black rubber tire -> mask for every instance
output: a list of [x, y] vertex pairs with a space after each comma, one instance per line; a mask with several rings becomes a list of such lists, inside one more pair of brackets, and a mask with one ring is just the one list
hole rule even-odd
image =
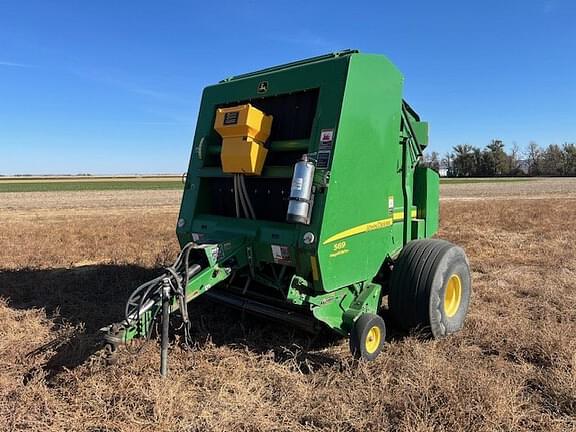
[[[463, 249], [444, 240], [432, 239], [410, 241], [403, 249], [395, 262], [390, 281], [390, 291], [388, 301], [391, 314], [395, 322], [402, 328], [406, 330], [418, 329], [436, 338], [443, 337], [458, 331], [462, 328], [468, 309], [472, 292], [469, 265], [468, 260]], [[449, 279], [453, 275], [457, 275], [460, 281], [461, 291], [460, 302], [455, 312], [450, 316], [446, 313], [444, 298]]]
[[[384, 320], [379, 315], [368, 313], [364, 313], [356, 320], [351, 331], [349, 340], [351, 353], [355, 358], [370, 361], [374, 360], [382, 350], [385, 342], [386, 334], [386, 328]], [[374, 327], [378, 327], [380, 335], [380, 339], [378, 345], [374, 351], [370, 352], [367, 349], [366, 343], [370, 330]]]

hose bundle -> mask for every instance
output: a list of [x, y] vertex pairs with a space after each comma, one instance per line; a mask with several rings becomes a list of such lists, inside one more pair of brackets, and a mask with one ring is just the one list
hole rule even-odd
[[234, 179], [234, 193], [235, 205], [236, 217], [238, 218], [242, 217], [240, 210], [242, 210], [246, 218], [251, 219], [256, 219], [255, 213], [249, 196], [247, 190], [245, 183], [245, 176], [242, 174], [234, 174], [233, 181]]
[[[188, 314], [187, 305], [186, 288], [191, 277], [198, 273], [201, 269], [200, 265], [196, 264], [190, 265], [190, 253], [195, 243], [190, 242], [183, 247], [173, 265], [165, 267], [163, 274], [141, 285], [132, 292], [126, 304], [125, 311], [125, 321], [127, 326], [131, 326], [140, 327], [142, 318], [145, 313], [156, 306], [161, 303], [163, 296], [163, 289], [166, 288], [170, 296], [176, 296], [178, 299], [180, 311], [184, 325], [185, 339], [187, 346], [190, 340], [190, 322]], [[153, 315], [149, 318], [153, 321], [162, 309], [158, 307], [152, 313]], [[150, 325], [146, 335], [146, 339], [150, 338], [152, 330], [152, 325]]]

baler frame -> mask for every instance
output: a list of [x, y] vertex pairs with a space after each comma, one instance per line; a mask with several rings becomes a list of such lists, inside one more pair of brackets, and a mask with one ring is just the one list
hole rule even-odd
[[[350, 338], [353, 354], [371, 360], [381, 351], [385, 335], [384, 321], [378, 316], [384, 295], [388, 294], [398, 310], [412, 307], [404, 302], [412, 300], [420, 312], [412, 321], [427, 323], [434, 331], [436, 318], [424, 316], [424, 297], [404, 299], [405, 285], [410, 277], [404, 269], [416, 262], [416, 272], [438, 271], [433, 262], [418, 264], [421, 260], [442, 259], [453, 252], [443, 243], [418, 243], [438, 230], [438, 175], [417, 165], [428, 142], [428, 126], [402, 98], [402, 74], [385, 58], [349, 50], [229, 78], [204, 90], [177, 228], [177, 233], [182, 250], [174, 265], [167, 268], [164, 274], [138, 288], [128, 302], [125, 321], [105, 328], [107, 342], [116, 346], [138, 338], [149, 337], [155, 322], [162, 322], [162, 373], [166, 373], [168, 316], [178, 310], [184, 322], [185, 340], [189, 339], [187, 303], [204, 293], [217, 301], [314, 331], [323, 326]], [[284, 209], [289, 198], [308, 204], [308, 217], [291, 218]], [[458, 267], [459, 286], [453, 278], [450, 286], [469, 294], [469, 277], [467, 265]], [[426, 276], [428, 293], [446, 290], [447, 276]], [[309, 172], [311, 185], [307, 195], [300, 194], [305, 173]], [[404, 258], [404, 251], [421, 248], [418, 257]], [[468, 299], [464, 298], [460, 312], [466, 313]], [[378, 172], [368, 180], [366, 170]], [[442, 308], [440, 318], [450, 321]], [[404, 318], [395, 313], [401, 327]], [[242, 287], [234, 283], [243, 278]]]

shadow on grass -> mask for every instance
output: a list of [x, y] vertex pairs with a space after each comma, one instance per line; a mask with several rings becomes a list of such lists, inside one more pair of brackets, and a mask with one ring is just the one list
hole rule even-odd
[[59, 335], [48, 343], [29, 352], [28, 356], [50, 352], [54, 353], [43, 366], [48, 382], [65, 368], [72, 369], [83, 363], [93, 354], [104, 346], [99, 329], [113, 322], [120, 321], [124, 313], [124, 305], [132, 289], [138, 284], [153, 277], [157, 271], [136, 266], [95, 265], [66, 269], [50, 269], [44, 270], [26, 269], [0, 272], [0, 296], [6, 299], [10, 307], [16, 309], [45, 309], [47, 317], [54, 322], [54, 332]]
[[[140, 284], [157, 276], [162, 271], [133, 265], [96, 265], [65, 269], [0, 271], [0, 296], [7, 300], [9, 307], [16, 309], [33, 309], [44, 308], [48, 318], [55, 323], [54, 331], [60, 335], [48, 343], [31, 351], [28, 356], [49, 352], [54, 352], [43, 366], [48, 384], [64, 369], [72, 369], [84, 363], [94, 354], [103, 348], [104, 342], [99, 329], [112, 323], [123, 320], [125, 303], [131, 292]], [[286, 325], [247, 314], [201, 298], [189, 305], [194, 340], [201, 346], [209, 340], [218, 347], [223, 345], [245, 349], [261, 354], [272, 354], [275, 361], [282, 362], [290, 361], [304, 373], [310, 373], [322, 366], [338, 365], [339, 361], [325, 354], [311, 352], [337, 342], [339, 338], [326, 331], [314, 336]], [[71, 333], [62, 330], [70, 326], [74, 329]]]

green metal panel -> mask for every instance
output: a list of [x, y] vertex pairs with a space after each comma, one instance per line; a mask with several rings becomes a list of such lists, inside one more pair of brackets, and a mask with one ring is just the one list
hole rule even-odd
[[438, 231], [439, 215], [439, 176], [435, 171], [429, 168], [417, 167], [414, 176], [414, 203], [418, 209], [418, 217], [425, 220], [425, 232], [421, 237], [429, 237], [433, 235]]
[[[330, 290], [364, 280], [370, 280], [377, 272], [387, 254], [401, 245], [402, 239], [393, 235], [392, 224], [385, 226], [392, 217], [396, 207], [403, 207], [400, 169], [401, 163], [401, 147], [399, 141], [400, 116], [402, 101], [402, 74], [383, 56], [357, 54], [351, 57], [341, 114], [336, 139], [329, 184], [320, 237], [318, 256], [325, 290]], [[329, 239], [349, 230], [363, 230], [365, 226], [366, 231], [333, 241]]]
[[417, 142], [423, 147], [426, 147], [428, 144], [428, 122], [423, 122], [417, 121], [412, 124], [412, 126], [414, 131], [416, 135]]

